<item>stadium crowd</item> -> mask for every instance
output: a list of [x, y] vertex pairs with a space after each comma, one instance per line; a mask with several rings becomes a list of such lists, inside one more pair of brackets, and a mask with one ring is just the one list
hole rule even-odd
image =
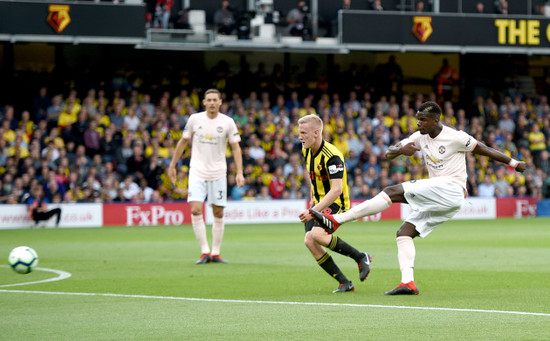
[[201, 110], [202, 92], [209, 88], [218, 88], [225, 98], [221, 111], [234, 119], [241, 133], [246, 187], [235, 187], [235, 167], [230, 158], [228, 168], [228, 197], [233, 200], [250, 200], [307, 198], [309, 191], [305, 177], [297, 120], [306, 114], [317, 113], [325, 123], [325, 139], [339, 148], [346, 157], [352, 198], [371, 198], [386, 186], [408, 180], [428, 177], [420, 155], [410, 158], [401, 157], [391, 161], [384, 158], [387, 147], [416, 130], [415, 109], [425, 100], [438, 100], [444, 112], [442, 123], [467, 132], [488, 145], [527, 163], [527, 170], [521, 174], [504, 165], [467, 154], [469, 195], [485, 197], [529, 196], [542, 199], [550, 197], [550, 107], [546, 95], [530, 95], [509, 91], [496, 98], [479, 96], [472, 105], [462, 105], [436, 93], [422, 94], [402, 93], [398, 79], [393, 85], [389, 63], [372, 75], [353, 66], [344, 73], [335, 68], [332, 75], [319, 75], [308, 62], [304, 70], [295, 65], [285, 77], [279, 64], [269, 74], [261, 63], [254, 73], [244, 63], [238, 73], [231, 72], [222, 61], [207, 75], [203, 75], [201, 85], [185, 70], [172, 80], [165, 78], [153, 84], [141, 73], [122, 70], [99, 82], [84, 82], [62, 89], [43, 86], [28, 104], [15, 106], [9, 103], [0, 103], [0, 203], [26, 203], [33, 187], [40, 185], [49, 202], [155, 202], [187, 199], [189, 150], [179, 164], [176, 183], [171, 183], [165, 172], [189, 115]]

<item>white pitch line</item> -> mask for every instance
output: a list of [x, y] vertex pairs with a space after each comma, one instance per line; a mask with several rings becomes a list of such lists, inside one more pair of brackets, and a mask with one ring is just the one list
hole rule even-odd
[[550, 317], [550, 313], [541, 313], [514, 311], [492, 310], [451, 308], [437, 307], [396, 306], [392, 305], [376, 305], [362, 304], [340, 303], [307, 302], [275, 301], [236, 300], [224, 299], [191, 298], [185, 297], [159, 296], [119, 294], [107, 293], [89, 293], [67, 292], [34, 291], [16, 290], [4, 290], [0, 289], [0, 293], [12, 293], [33, 294], [56, 295], [79, 296], [92, 296], [109, 297], [132, 298], [166, 300], [225, 303], [271, 304], [274, 305], [292, 305], [315, 306], [332, 306], [345, 307], [368, 308], [399, 309], [424, 310], [458, 312], [468, 312], [517, 315], [537, 316]]
[[[41, 268], [39, 267], [34, 269], [34, 271], [41, 271], [50, 272], [54, 273], [58, 275], [57, 277], [41, 280], [36, 281], [19, 283], [0, 285], [0, 288], [27, 285], [44, 283], [58, 281], [63, 280], [72, 276], [71, 273], [59, 270], [46, 268]], [[0, 265], [0, 267], [7, 267], [9, 266]]]

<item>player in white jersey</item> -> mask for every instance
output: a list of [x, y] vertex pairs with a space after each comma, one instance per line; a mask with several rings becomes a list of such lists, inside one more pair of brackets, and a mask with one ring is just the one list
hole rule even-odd
[[[220, 92], [216, 89], [210, 89], [205, 92], [205, 96], [202, 102], [206, 111], [191, 115], [184, 129], [182, 136], [175, 149], [167, 174], [172, 182], [176, 182], [176, 166], [189, 142], [192, 141], [189, 180], [188, 201], [191, 207], [193, 229], [201, 249], [201, 258], [195, 263], [202, 264], [211, 262], [226, 263], [220, 256], [220, 250], [224, 232], [224, 208], [227, 202], [227, 166], [225, 153], [228, 142], [231, 147], [234, 161], [237, 169], [236, 180], [237, 186], [242, 187], [245, 182], [243, 174], [242, 155], [239, 143], [241, 139], [234, 120], [219, 112], [222, 101]], [[203, 215], [203, 203], [207, 197], [207, 203], [212, 206], [214, 219], [212, 227], [212, 249], [209, 247]]]
[[424, 238], [440, 224], [452, 218], [460, 209], [467, 194], [466, 187], [466, 152], [487, 156], [493, 159], [507, 164], [518, 171], [523, 172], [527, 166], [524, 162], [513, 159], [501, 152], [485, 145], [466, 133], [444, 126], [440, 123], [441, 109], [437, 103], [429, 101], [422, 104], [416, 114], [418, 125], [418, 131], [394, 146], [390, 146], [386, 158], [392, 159], [400, 155], [412, 156], [419, 150], [423, 152], [424, 161], [429, 173], [429, 179], [413, 180], [386, 187], [377, 196], [358, 205], [343, 213], [332, 215], [309, 210], [316, 220], [329, 232], [333, 232], [342, 224], [362, 217], [379, 213], [388, 208], [393, 202], [408, 203], [413, 211], [405, 220], [397, 232], [398, 259], [401, 272], [401, 283], [394, 289], [385, 293], [387, 295], [417, 295], [419, 292], [414, 282], [413, 274], [415, 255], [414, 237]]

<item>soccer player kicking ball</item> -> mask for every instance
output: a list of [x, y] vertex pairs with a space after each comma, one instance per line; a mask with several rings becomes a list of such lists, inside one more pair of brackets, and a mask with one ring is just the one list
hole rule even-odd
[[358, 205], [343, 213], [332, 215], [310, 210], [313, 216], [325, 230], [332, 233], [342, 224], [363, 217], [376, 214], [385, 210], [394, 202], [408, 203], [413, 211], [405, 220], [397, 232], [398, 259], [402, 276], [400, 285], [384, 294], [389, 295], [418, 295], [419, 291], [414, 282], [414, 273], [415, 248], [413, 238], [419, 236], [423, 239], [438, 226], [453, 217], [460, 209], [467, 195], [466, 186], [467, 178], [465, 152], [487, 156], [493, 159], [507, 164], [521, 173], [527, 168], [524, 162], [513, 159], [501, 152], [485, 145], [464, 132], [442, 125], [440, 121], [441, 109], [437, 103], [429, 101], [422, 104], [416, 114], [418, 125], [418, 131], [394, 146], [389, 147], [385, 157], [392, 159], [400, 155], [411, 156], [421, 149], [430, 179], [413, 180], [386, 187], [377, 196]]

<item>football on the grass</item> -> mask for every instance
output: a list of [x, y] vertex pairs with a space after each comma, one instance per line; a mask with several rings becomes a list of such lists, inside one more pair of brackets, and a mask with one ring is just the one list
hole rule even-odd
[[8, 262], [12, 269], [18, 273], [23, 274], [29, 273], [37, 266], [38, 262], [38, 257], [36, 252], [31, 248], [27, 246], [20, 246], [15, 248], [11, 251], [9, 255]]

